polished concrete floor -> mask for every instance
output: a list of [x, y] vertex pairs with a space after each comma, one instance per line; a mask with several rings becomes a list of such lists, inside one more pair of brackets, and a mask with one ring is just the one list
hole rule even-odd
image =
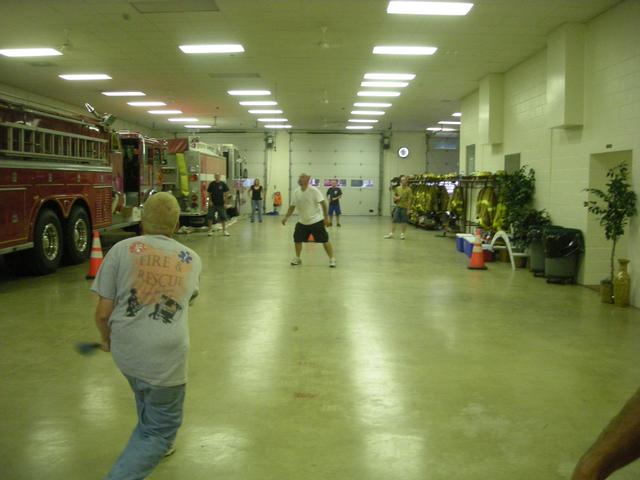
[[[263, 225], [242, 220], [230, 228], [231, 238], [194, 234], [177, 238], [201, 253], [204, 265], [200, 296], [191, 313], [191, 352], [184, 425], [179, 434], [176, 454], [164, 461], [150, 478], [158, 480], [333, 480], [567, 479], [578, 456], [640, 383], [640, 311], [600, 304], [597, 294], [583, 287], [551, 285], [523, 270], [513, 272], [508, 264], [490, 264], [487, 271], [467, 271], [465, 257], [455, 251], [453, 240], [410, 228], [407, 241], [382, 239], [388, 228], [386, 219], [345, 217], [342, 229], [331, 229], [339, 267], [331, 270], [320, 245], [304, 246], [302, 267], [290, 267], [292, 224], [282, 228], [276, 218], [266, 217]], [[0, 478], [4, 480], [41, 479], [101, 479], [124, 445], [135, 422], [134, 403], [126, 383], [106, 353], [84, 358], [72, 351], [74, 341], [96, 339], [92, 317], [95, 299], [85, 278], [86, 264], [39, 278], [2, 276], [0, 282], [0, 356]], [[633, 480], [640, 475], [639, 464], [612, 478]]]

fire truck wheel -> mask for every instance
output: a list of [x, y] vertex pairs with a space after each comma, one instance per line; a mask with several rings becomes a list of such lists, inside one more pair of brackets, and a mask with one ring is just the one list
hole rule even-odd
[[64, 261], [68, 264], [78, 264], [83, 262], [89, 258], [91, 247], [91, 227], [88, 215], [85, 209], [79, 206], [74, 206], [67, 220], [64, 225]]
[[37, 219], [34, 229], [34, 247], [31, 251], [29, 262], [29, 266], [32, 273], [36, 275], [44, 275], [54, 272], [59, 266], [63, 251], [61, 222], [55, 212], [45, 207], [40, 213]]

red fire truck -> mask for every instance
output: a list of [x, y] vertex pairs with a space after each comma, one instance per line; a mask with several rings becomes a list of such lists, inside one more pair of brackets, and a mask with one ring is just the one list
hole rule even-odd
[[[82, 263], [90, 254], [92, 230], [103, 230], [137, 226], [140, 216], [139, 207], [153, 188], [153, 175], [149, 166], [162, 160], [153, 156], [163, 147], [155, 141], [154, 148], [147, 148], [144, 138], [137, 134], [123, 134], [122, 139], [108, 128], [114, 119], [110, 114], [95, 119], [66, 113], [0, 97], [0, 255], [4, 255], [7, 264], [17, 270], [27, 269], [34, 274], [46, 274], [55, 271], [63, 260], [70, 264]], [[130, 157], [124, 163], [122, 146]]]

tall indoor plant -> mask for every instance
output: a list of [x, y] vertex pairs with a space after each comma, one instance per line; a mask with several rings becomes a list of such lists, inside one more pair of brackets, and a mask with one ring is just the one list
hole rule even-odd
[[[606, 239], [613, 242], [610, 258], [610, 276], [602, 282], [604, 288], [608, 287], [610, 293], [614, 275], [614, 262], [616, 247], [619, 240], [624, 234], [630, 218], [637, 214], [636, 205], [637, 197], [629, 182], [629, 172], [627, 164], [622, 163], [608, 170], [607, 176], [609, 180], [606, 184], [606, 189], [602, 190], [595, 188], [587, 188], [586, 191], [595, 196], [597, 200], [584, 201], [584, 205], [589, 212], [597, 216], [600, 224], [604, 229]], [[611, 298], [605, 299], [610, 302]]]

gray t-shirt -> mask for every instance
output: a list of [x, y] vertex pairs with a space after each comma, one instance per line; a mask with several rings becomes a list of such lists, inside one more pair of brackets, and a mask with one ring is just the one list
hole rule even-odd
[[164, 235], [143, 235], [118, 242], [107, 254], [92, 286], [92, 290], [102, 297], [114, 300], [114, 309], [109, 320], [111, 331], [111, 352], [117, 366], [125, 374], [158, 386], [172, 386], [185, 384], [187, 379], [187, 354], [189, 345], [188, 322], [188, 304], [193, 295], [198, 293], [201, 258], [192, 250]]

